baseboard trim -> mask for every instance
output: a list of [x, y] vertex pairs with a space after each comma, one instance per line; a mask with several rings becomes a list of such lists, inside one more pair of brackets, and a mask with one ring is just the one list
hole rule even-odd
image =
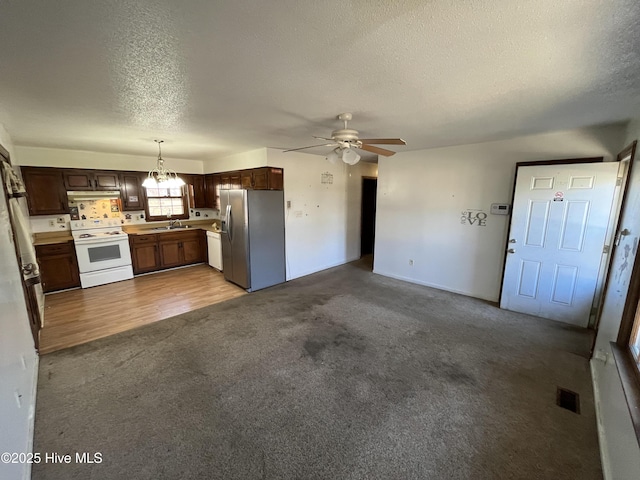
[[355, 257], [349, 258], [333, 263], [324, 265], [311, 270], [305, 271], [295, 276], [291, 276], [286, 279], [288, 281], [307, 276], [315, 273], [346, 264], [359, 259], [361, 257]]
[[374, 268], [373, 273], [411, 283], [429, 287], [462, 295], [485, 300], [492, 302], [496, 302], [499, 300], [494, 297], [490, 297], [481, 295], [471, 292], [454, 289], [446, 286], [429, 282], [425, 282], [420, 280], [382, 271]]
[[594, 403], [596, 415], [596, 422], [598, 433], [599, 446], [603, 476], [604, 480], [614, 480], [611, 476], [608, 455], [606, 447], [606, 436], [602, 422], [602, 410], [600, 392], [598, 384], [596, 380], [597, 376], [595, 362], [605, 363], [601, 360], [593, 358], [590, 362], [590, 368], [592, 379], [592, 384], [594, 396]]

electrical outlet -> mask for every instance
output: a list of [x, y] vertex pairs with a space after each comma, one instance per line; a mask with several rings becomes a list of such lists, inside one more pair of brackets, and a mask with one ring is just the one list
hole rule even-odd
[[286, 205], [287, 205], [287, 209], [290, 209], [291, 207], [291, 200], [287, 200]]
[[54, 220], [49, 220], [49, 225], [50, 227], [54, 227], [55, 225], [55, 224]]
[[412, 266], [413, 266], [414, 262], [412, 259], [409, 259], [409, 265]]

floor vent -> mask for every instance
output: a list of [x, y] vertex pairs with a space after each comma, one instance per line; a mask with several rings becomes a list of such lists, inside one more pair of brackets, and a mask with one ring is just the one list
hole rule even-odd
[[563, 388], [558, 387], [557, 390], [556, 402], [558, 406], [571, 411], [575, 413], [580, 414], [580, 405], [579, 394]]

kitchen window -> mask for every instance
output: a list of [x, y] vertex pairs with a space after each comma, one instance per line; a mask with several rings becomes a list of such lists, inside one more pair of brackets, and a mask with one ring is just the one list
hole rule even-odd
[[188, 219], [189, 215], [187, 205], [187, 201], [186, 190], [182, 187], [176, 188], [147, 188], [146, 191], [147, 200], [146, 205], [147, 221], [167, 220], [168, 218], [175, 219]]

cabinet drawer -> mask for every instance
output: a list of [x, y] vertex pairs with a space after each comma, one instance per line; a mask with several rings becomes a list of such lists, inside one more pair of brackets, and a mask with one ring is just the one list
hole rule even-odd
[[163, 233], [159, 234], [159, 243], [170, 242], [183, 241], [198, 238], [201, 234], [202, 230], [197, 229], [193, 229], [193, 230], [174, 232]]
[[74, 250], [74, 246], [72, 242], [67, 242], [63, 243], [44, 245], [39, 245], [35, 247], [37, 256], [40, 257], [55, 255], [72, 253]]
[[131, 243], [136, 245], [141, 244], [157, 243], [157, 235], [155, 234], [144, 234], [142, 235], [131, 235], [129, 238], [131, 239]]

